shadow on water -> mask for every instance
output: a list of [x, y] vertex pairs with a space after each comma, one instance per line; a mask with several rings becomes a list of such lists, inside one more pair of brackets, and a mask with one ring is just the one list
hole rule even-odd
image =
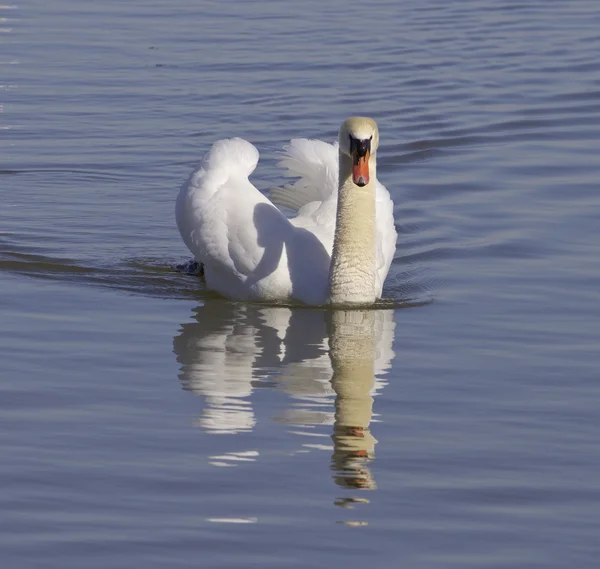
[[208, 298], [217, 298], [215, 294], [205, 288], [197, 275], [178, 270], [176, 261], [171, 263], [147, 258], [128, 259], [111, 263], [94, 263], [62, 257], [48, 255], [44, 252], [18, 246], [0, 240], [0, 272], [48, 281], [55, 281], [80, 285], [102, 287], [129, 293], [168, 299], [202, 300]]
[[[374, 460], [376, 440], [370, 430], [373, 413], [373, 398], [385, 385], [384, 378], [393, 363], [394, 310], [323, 310], [264, 306], [213, 300], [194, 309], [193, 321], [184, 323], [174, 341], [174, 352], [181, 367], [179, 377], [184, 389], [204, 397], [204, 407], [196, 425], [213, 434], [235, 434], [253, 431], [262, 412], [254, 409], [253, 394], [260, 388], [276, 389], [286, 394], [285, 412], [269, 419], [294, 427], [297, 434], [307, 436], [298, 452], [327, 450], [331, 452], [331, 472], [336, 484], [345, 489], [376, 489], [376, 483], [369, 464]], [[298, 432], [298, 427], [312, 429], [329, 424], [328, 429], [333, 445], [312, 444], [319, 431]], [[234, 464], [239, 457], [224, 454], [215, 458], [215, 466]], [[361, 499], [341, 498], [336, 504], [345, 507]], [[255, 452], [245, 460], [259, 460], [260, 452]]]

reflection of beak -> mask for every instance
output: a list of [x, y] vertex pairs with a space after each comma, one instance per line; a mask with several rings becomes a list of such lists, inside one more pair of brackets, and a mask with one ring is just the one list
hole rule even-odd
[[371, 141], [370, 139], [359, 140], [351, 137], [350, 148], [352, 159], [352, 176], [354, 184], [360, 187], [363, 187], [369, 183], [369, 169], [368, 165], [369, 161]]

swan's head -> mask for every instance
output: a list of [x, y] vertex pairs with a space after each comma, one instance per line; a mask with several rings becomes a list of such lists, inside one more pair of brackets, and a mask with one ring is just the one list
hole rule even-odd
[[379, 142], [379, 134], [377, 124], [373, 119], [365, 117], [352, 117], [345, 120], [340, 129], [339, 136], [339, 148], [342, 153], [350, 157], [352, 164], [352, 182], [361, 188], [369, 183], [369, 165], [370, 157], [375, 155]]

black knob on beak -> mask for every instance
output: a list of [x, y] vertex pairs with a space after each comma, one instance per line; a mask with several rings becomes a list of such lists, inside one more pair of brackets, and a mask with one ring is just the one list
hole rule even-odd
[[370, 152], [371, 144], [371, 139], [357, 139], [350, 136], [350, 148], [351, 154], [357, 158], [363, 158]]

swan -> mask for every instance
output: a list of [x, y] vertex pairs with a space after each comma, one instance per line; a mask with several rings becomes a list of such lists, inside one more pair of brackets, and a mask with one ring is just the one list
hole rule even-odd
[[[232, 300], [265, 301], [295, 301], [308, 305], [368, 305], [381, 297], [383, 285], [394, 255], [397, 235], [394, 227], [393, 204], [388, 191], [376, 178], [376, 154], [379, 142], [379, 131], [375, 121], [365, 117], [351, 117], [341, 125], [337, 145], [309, 139], [292, 139], [279, 164], [288, 170], [286, 175], [300, 178], [295, 182], [270, 191], [272, 202], [247, 180], [258, 164], [259, 153], [252, 144], [238, 137], [217, 141], [181, 188], [176, 203], [176, 222], [183, 240], [198, 262], [203, 264], [207, 287]], [[288, 219], [276, 205], [289, 208], [297, 212], [295, 217]]]

